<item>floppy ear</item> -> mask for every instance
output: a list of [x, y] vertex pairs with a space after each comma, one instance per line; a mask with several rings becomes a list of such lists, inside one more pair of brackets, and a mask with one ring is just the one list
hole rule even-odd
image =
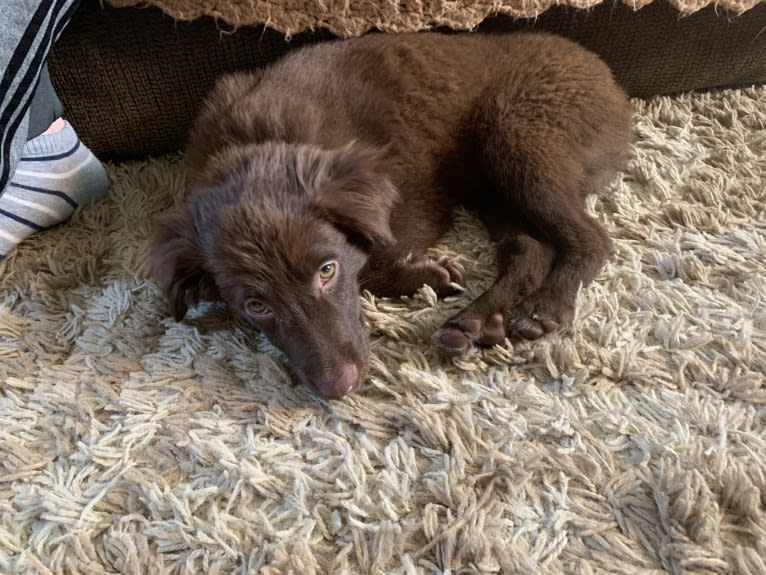
[[203, 267], [204, 258], [196, 226], [188, 207], [185, 205], [162, 213], [156, 221], [153, 243], [151, 249], [150, 264], [152, 273], [159, 283], [170, 303], [174, 318], [179, 321], [184, 317], [188, 309], [195, 306], [202, 300], [216, 300], [220, 299], [216, 285], [212, 277]]
[[314, 202], [327, 219], [348, 236], [349, 241], [368, 251], [374, 244], [393, 244], [395, 240], [391, 233], [389, 221], [392, 208], [398, 197], [398, 192], [384, 171], [384, 151], [354, 142], [348, 145], [332, 152], [323, 178], [317, 184], [318, 188]]

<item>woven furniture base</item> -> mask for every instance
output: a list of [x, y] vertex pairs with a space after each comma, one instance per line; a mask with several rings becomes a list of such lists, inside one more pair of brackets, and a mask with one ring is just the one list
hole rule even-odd
[[[103, 8], [97, 3], [86, 2], [57, 45], [51, 60], [51, 78], [68, 110], [68, 117], [84, 140], [101, 159], [127, 159], [172, 152], [182, 147], [190, 124], [201, 101], [217, 77], [225, 72], [262, 66], [289, 51], [304, 44], [334, 38], [328, 31], [318, 30], [288, 37], [272, 29], [261, 27], [241, 27], [234, 31], [222, 29], [225, 25], [207, 17], [190, 22], [177, 22], [156, 8]], [[588, 11], [564, 7], [552, 8], [533, 21], [499, 17], [486, 21], [479, 29], [492, 31], [534, 28], [551, 31], [574, 39], [603, 56], [618, 79], [632, 96], [643, 97], [717, 87], [744, 86], [766, 82], [766, 4], [761, 4], [739, 16], [710, 6], [683, 18], [672, 4], [656, 2], [636, 11], [621, 3], [603, 4]]]

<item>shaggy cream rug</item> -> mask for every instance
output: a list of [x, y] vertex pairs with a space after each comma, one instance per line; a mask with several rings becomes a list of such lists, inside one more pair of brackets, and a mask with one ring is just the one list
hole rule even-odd
[[615, 239], [615, 255], [590, 287], [581, 291], [575, 326], [560, 336], [533, 343], [511, 342], [452, 364], [429, 348], [429, 336], [442, 321], [483, 289], [492, 277], [492, 251], [482, 229], [464, 213], [440, 250], [457, 256], [466, 268], [465, 295], [439, 302], [428, 287], [411, 299], [385, 300], [363, 296], [374, 350], [371, 376], [359, 392], [339, 402], [320, 401], [307, 388], [292, 386], [275, 350], [219, 307], [208, 305], [180, 324], [172, 320], [145, 264], [151, 216], [180, 197], [184, 176], [177, 157], [109, 167], [114, 185], [106, 202], [80, 210], [69, 224], [32, 238], [0, 265], [0, 570], [4, 573], [202, 573], [323, 574], [327, 573], [764, 574], [766, 564], [766, 87], [636, 102], [635, 157], [622, 178], [590, 205]]

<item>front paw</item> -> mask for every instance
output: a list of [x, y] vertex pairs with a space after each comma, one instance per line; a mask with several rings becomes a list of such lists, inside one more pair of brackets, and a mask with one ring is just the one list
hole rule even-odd
[[443, 256], [436, 260], [430, 258], [426, 256], [409, 256], [404, 262], [407, 270], [407, 274], [414, 278], [420, 288], [424, 283], [429, 286], [441, 297], [455, 294], [459, 291], [454, 285], [462, 282], [462, 273], [458, 265], [447, 257]]

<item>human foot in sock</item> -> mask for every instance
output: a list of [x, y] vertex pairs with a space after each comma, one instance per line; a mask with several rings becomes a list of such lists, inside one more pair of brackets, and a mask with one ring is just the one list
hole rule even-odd
[[63, 120], [57, 120], [45, 133], [27, 142], [16, 170], [4, 192], [0, 196], [0, 260], [4, 257], [13, 247], [32, 234], [63, 222], [69, 218], [78, 207], [100, 199], [105, 196], [109, 186], [108, 178], [102, 165], [89, 149], [81, 142], [71, 126]]

